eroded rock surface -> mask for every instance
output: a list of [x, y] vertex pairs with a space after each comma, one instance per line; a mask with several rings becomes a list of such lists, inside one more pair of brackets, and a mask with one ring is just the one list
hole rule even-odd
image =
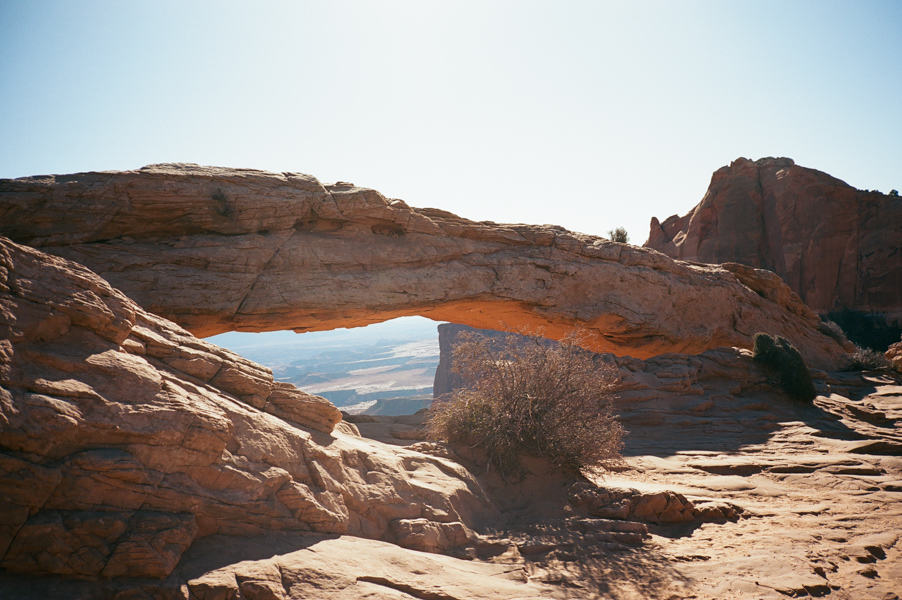
[[814, 406], [789, 402], [773, 391], [747, 356], [729, 358], [721, 351], [694, 357], [658, 357], [642, 368], [636, 361], [621, 406], [631, 403], [638, 409], [624, 419], [632, 433], [627, 439], [628, 469], [604, 479], [604, 486], [637, 488], [646, 494], [677, 493], [692, 501], [696, 508], [738, 506], [744, 511], [736, 522], [687, 526], [681, 535], [661, 539], [661, 549], [699, 598], [766, 598], [807, 597], [894, 598], [902, 577], [902, 512], [899, 501], [902, 490], [902, 387], [892, 377], [854, 373], [820, 374]]
[[[581, 538], [565, 531], [543, 531], [520, 542], [520, 552], [532, 580], [553, 581], [573, 588], [575, 597], [593, 597], [577, 587], [592, 582], [610, 596], [645, 598], [778, 598], [795, 597], [897, 598], [902, 569], [902, 384], [892, 372], [813, 372], [818, 394], [812, 404], [789, 399], [744, 349], [716, 349], [697, 355], [664, 355], [645, 360], [608, 357], [617, 366], [620, 379], [615, 403], [625, 429], [625, 463], [618, 472], [599, 473], [591, 485], [581, 482], [570, 486], [570, 506], [598, 520], [631, 524], [642, 520], [650, 533], [638, 552], [595, 558], [592, 552], [570, 551]], [[653, 587], [636, 591], [633, 586], [637, 580], [655, 580]]]
[[443, 600], [542, 600], [571, 597], [565, 589], [531, 580], [522, 565], [495, 564], [409, 550], [384, 542], [347, 536], [282, 535], [253, 538], [214, 536], [202, 540], [192, 548], [174, 573], [164, 581], [116, 580], [82, 582], [45, 579], [30, 582], [0, 577], [0, 588], [19, 598], [57, 598], [69, 600], [95, 600], [99, 598], [144, 597], [177, 600], [211, 600], [232, 599], [253, 600], [408, 600], [412, 598]]
[[167, 164], [151, 166], [136, 171], [35, 177], [0, 181], [0, 234], [89, 266], [150, 311], [168, 317], [200, 336], [231, 330], [317, 330], [360, 325], [411, 314], [493, 329], [537, 331], [558, 340], [578, 327], [584, 335], [583, 344], [593, 350], [643, 358], [670, 352], [697, 353], [718, 346], [748, 346], [753, 333], [763, 331], [787, 337], [812, 362], [833, 367], [845, 351], [836, 341], [817, 330], [817, 317], [775, 275], [732, 266], [703, 266], [676, 261], [655, 252], [553, 227], [472, 222], [441, 210], [413, 208], [369, 190], [342, 183], [326, 186], [306, 175]]
[[902, 323], [902, 198], [859, 190], [825, 173], [797, 165], [789, 158], [768, 158], [755, 161], [740, 158], [714, 172], [707, 191], [700, 203], [684, 216], [673, 215], [662, 222], [652, 218], [647, 246], [679, 259], [712, 263], [736, 262], [774, 271], [812, 308], [823, 313], [843, 309], [881, 313], [891, 322]]
[[166, 577], [195, 540], [212, 534], [246, 536], [281, 530], [344, 533], [399, 542], [424, 531], [422, 546], [434, 551], [460, 542], [460, 534], [494, 511], [470, 473], [453, 462], [357, 437], [330, 402], [274, 381], [269, 370], [195, 337], [171, 322], [148, 313], [84, 266], [0, 239], [0, 564], [6, 572], [83, 577]]

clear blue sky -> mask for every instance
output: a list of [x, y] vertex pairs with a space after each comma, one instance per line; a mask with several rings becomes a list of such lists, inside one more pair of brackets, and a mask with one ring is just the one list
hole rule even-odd
[[416, 206], [435, 206], [477, 219], [557, 224], [597, 235], [624, 224], [637, 244], [646, 240], [649, 217], [685, 213], [702, 197], [712, 171], [739, 156], [785, 155], [867, 189], [902, 189], [902, 1], [571, 2], [481, 1], [341, 2], [0, 1], [0, 177], [139, 167], [152, 162], [179, 161], [312, 173], [326, 183], [340, 179], [375, 188]]

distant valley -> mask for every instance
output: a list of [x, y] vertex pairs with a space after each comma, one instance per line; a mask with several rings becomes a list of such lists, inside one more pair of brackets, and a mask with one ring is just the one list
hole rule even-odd
[[431, 403], [434, 377], [439, 358], [437, 322], [419, 317], [407, 317], [360, 328], [298, 334], [290, 331], [259, 333], [225, 333], [207, 339], [272, 369], [275, 379], [293, 383], [305, 391], [325, 397], [345, 412], [385, 415], [411, 414]]

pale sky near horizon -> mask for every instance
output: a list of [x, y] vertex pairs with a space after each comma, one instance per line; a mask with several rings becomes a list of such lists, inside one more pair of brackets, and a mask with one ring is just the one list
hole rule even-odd
[[713, 171], [738, 157], [787, 156], [865, 189], [902, 188], [902, 1], [615, 2], [513, 1], [123, 2], [0, 0], [0, 177], [135, 168], [149, 163], [176, 161], [310, 173], [325, 182], [345, 179], [419, 206], [435, 206], [473, 219], [554, 224], [599, 236], [622, 224], [637, 245], [647, 239], [649, 218], [686, 212], [701, 199]]

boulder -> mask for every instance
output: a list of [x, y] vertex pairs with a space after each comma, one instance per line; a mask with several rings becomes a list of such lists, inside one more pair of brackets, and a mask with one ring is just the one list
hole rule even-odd
[[670, 490], [652, 491], [642, 491], [630, 488], [604, 487], [595, 486], [587, 482], [576, 482], [570, 487], [569, 496], [571, 505], [577, 510], [585, 512], [593, 517], [660, 524], [670, 524], [694, 522], [710, 522], [723, 523], [727, 521], [737, 521], [744, 511], [738, 506], [728, 503], [707, 503], [698, 505], [681, 494]]

